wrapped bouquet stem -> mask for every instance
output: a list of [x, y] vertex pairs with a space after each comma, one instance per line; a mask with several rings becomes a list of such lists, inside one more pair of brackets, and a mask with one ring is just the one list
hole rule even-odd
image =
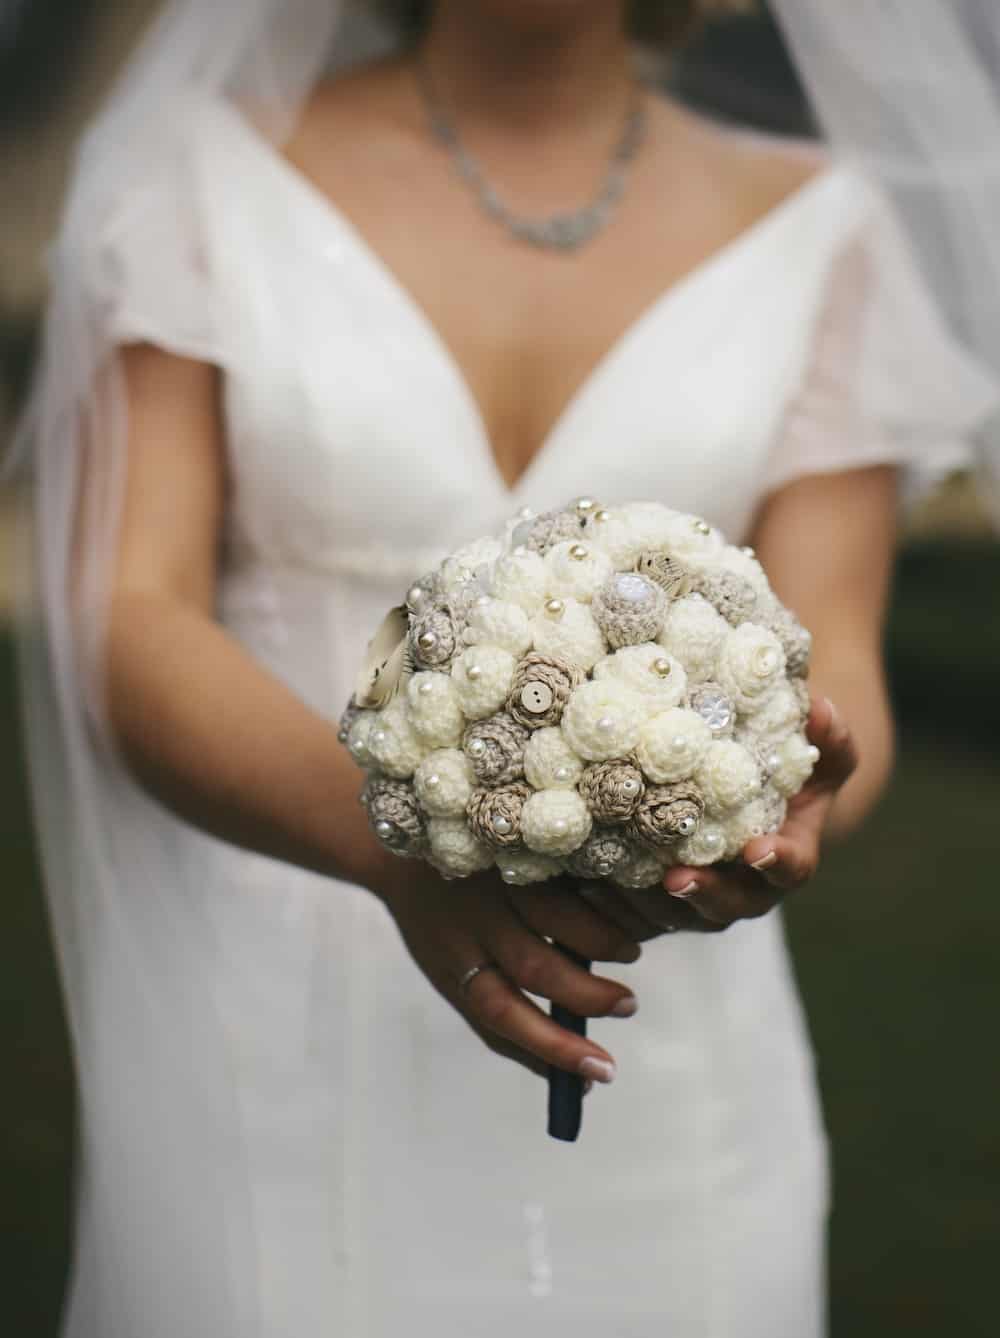
[[[541, 885], [559, 875], [631, 889], [652, 886], [675, 864], [706, 865], [735, 858], [750, 839], [779, 829], [789, 800], [806, 782], [819, 755], [805, 736], [810, 635], [777, 599], [751, 549], [734, 547], [705, 520], [647, 501], [607, 509], [584, 497], [557, 511], [519, 516], [500, 534], [467, 544], [412, 586], [375, 636], [342, 722], [341, 736], [368, 777], [363, 798], [376, 837], [399, 856], [425, 860], [449, 880], [494, 867], [509, 886]], [[550, 1129], [558, 1137], [576, 1136], [580, 1082], [565, 1075], [552, 1079]], [[556, 1009], [553, 1016], [582, 1034], [583, 1022]]]

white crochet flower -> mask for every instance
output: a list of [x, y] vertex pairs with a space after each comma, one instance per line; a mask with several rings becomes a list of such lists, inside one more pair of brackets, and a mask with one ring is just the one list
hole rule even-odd
[[572, 750], [567, 743], [561, 729], [557, 726], [549, 726], [533, 731], [527, 742], [524, 759], [525, 778], [532, 787], [539, 790], [573, 788], [583, 771], [583, 762]]
[[647, 720], [642, 724], [635, 750], [636, 759], [641, 769], [649, 779], [658, 784], [670, 783], [690, 778], [713, 741], [710, 726], [698, 715], [689, 709], [674, 707]]
[[503, 881], [509, 885], [522, 886], [542, 882], [560, 874], [563, 870], [563, 865], [556, 859], [527, 850], [516, 849], [503, 852], [496, 857], [496, 865]]
[[503, 544], [499, 539], [492, 537], [484, 537], [460, 548], [443, 561], [439, 570], [439, 577], [442, 590], [449, 593], [479, 576], [486, 575], [493, 564], [504, 552]]
[[726, 830], [723, 824], [716, 821], [703, 821], [695, 833], [677, 844], [674, 849], [676, 862], [697, 867], [710, 865], [724, 858], [727, 842]]
[[525, 802], [521, 814], [522, 836], [527, 847], [537, 853], [551, 856], [568, 855], [574, 851], [585, 841], [591, 830], [592, 818], [583, 798], [574, 790], [555, 789], [534, 792]]
[[750, 714], [758, 708], [783, 680], [785, 668], [785, 655], [778, 638], [770, 631], [753, 623], [744, 623], [730, 631], [721, 648], [715, 677], [741, 713]]
[[695, 771], [692, 779], [701, 791], [709, 811], [725, 813], [746, 804], [760, 795], [762, 787], [758, 763], [748, 750], [734, 740], [717, 740], [710, 744]]
[[612, 881], [622, 887], [632, 889], [641, 889], [661, 883], [666, 872], [676, 862], [673, 853], [662, 849], [654, 849], [636, 846], [623, 862], [617, 865], [612, 876]]
[[691, 555], [689, 563], [693, 568], [705, 571], [724, 570], [748, 582], [757, 593], [762, 611], [777, 604], [763, 568], [752, 552], [727, 544], [716, 550]]
[[413, 775], [414, 770], [426, 754], [428, 749], [411, 725], [405, 696], [397, 696], [380, 712], [367, 737], [367, 746], [371, 757], [378, 768], [393, 779], [406, 779]]
[[719, 654], [730, 630], [726, 621], [705, 598], [694, 593], [669, 604], [658, 641], [661, 646], [680, 661], [692, 683], [705, 681], [713, 677], [718, 661]]
[[681, 663], [656, 643], [648, 642], [621, 648], [594, 665], [593, 675], [596, 680], [616, 680], [648, 700], [647, 705], [650, 710], [662, 710], [679, 704], [687, 691], [687, 676]]
[[778, 759], [778, 767], [771, 772], [770, 784], [782, 797], [791, 798], [805, 785], [820, 757], [820, 750], [809, 742], [804, 734], [797, 732], [792, 734], [776, 747], [774, 751]]
[[496, 598], [518, 604], [530, 615], [535, 613], [541, 606], [547, 595], [548, 571], [541, 556], [531, 551], [514, 552], [501, 556], [494, 564], [489, 592]]
[[464, 877], [493, 866], [495, 851], [489, 846], [477, 840], [472, 834], [463, 818], [431, 818], [426, 826], [431, 852], [431, 861], [441, 873], [451, 877]]
[[539, 653], [577, 666], [588, 672], [598, 660], [606, 654], [607, 647], [602, 634], [588, 607], [574, 599], [555, 601], [563, 606], [557, 609], [552, 601], [531, 619], [531, 629], [534, 649]]
[[624, 756], [635, 747], [644, 718], [648, 710], [642, 699], [624, 684], [612, 678], [584, 682], [572, 692], [563, 713], [561, 728], [570, 747], [581, 757], [589, 761], [601, 761]]
[[459, 743], [465, 724], [465, 718], [456, 688], [449, 675], [436, 672], [419, 672], [410, 679], [406, 689], [410, 723], [424, 745], [431, 748], [449, 748]]
[[583, 531], [584, 542], [598, 547], [608, 556], [614, 569], [621, 571], [632, 569], [639, 555], [649, 546], [647, 532], [637, 521], [630, 507], [599, 510], [588, 518]]
[[575, 599], [584, 603], [590, 602], [595, 592], [613, 575], [614, 568], [609, 557], [595, 545], [579, 539], [557, 543], [546, 555], [544, 559], [548, 572], [548, 592], [550, 596]]
[[432, 817], [444, 817], [464, 818], [466, 806], [476, 784], [475, 776], [471, 763], [464, 753], [456, 749], [447, 748], [434, 751], [424, 758], [415, 771], [413, 781], [415, 793], [422, 808]]
[[633, 512], [633, 523], [647, 535], [649, 548], [655, 551], [665, 551], [683, 562], [688, 558], [718, 554], [725, 548], [725, 542], [720, 532], [699, 517], [690, 514], [673, 511], [654, 503], [640, 503], [629, 509]]
[[377, 711], [363, 711], [353, 720], [348, 733], [347, 746], [352, 756], [359, 766], [367, 768], [371, 766], [373, 762], [368, 746], [371, 731], [377, 718]]
[[474, 604], [470, 611], [464, 637], [469, 644], [480, 644], [485, 643], [498, 646], [519, 659], [532, 645], [532, 636], [528, 615], [518, 603], [482, 596]]
[[751, 840], [777, 828], [769, 826], [772, 811], [762, 798], [758, 797], [747, 804], [727, 815], [722, 823], [725, 834], [726, 844], [724, 859], [731, 860], [739, 857], [745, 845]]
[[499, 711], [505, 702], [510, 688], [516, 663], [514, 656], [508, 651], [493, 645], [478, 645], [465, 650], [452, 665], [451, 674], [456, 693], [465, 716], [472, 720], [483, 719]]
[[787, 681], [780, 681], [774, 691], [749, 715], [743, 717], [737, 732], [737, 738], [752, 749], [759, 751], [772, 748], [790, 733], [801, 728], [804, 723], [804, 716], [798, 695]]

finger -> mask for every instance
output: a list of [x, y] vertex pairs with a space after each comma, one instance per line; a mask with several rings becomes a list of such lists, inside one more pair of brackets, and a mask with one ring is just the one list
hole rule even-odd
[[625, 985], [594, 975], [572, 962], [560, 951], [526, 929], [509, 912], [505, 917], [495, 916], [492, 925], [486, 924], [483, 942], [489, 954], [512, 983], [531, 994], [557, 1002], [578, 1015], [629, 1017], [639, 1008], [634, 995]]
[[552, 1021], [534, 1003], [527, 999], [498, 970], [488, 970], [476, 976], [464, 995], [464, 1009], [475, 1023], [505, 1039], [542, 1062], [602, 1083], [612, 1082], [616, 1071], [615, 1063], [609, 1052]]
[[616, 885], [598, 882], [590, 882], [580, 885], [579, 896], [602, 915], [619, 926], [632, 939], [640, 943], [658, 937], [662, 930], [633, 907], [625, 890]]
[[590, 960], [634, 963], [641, 955], [641, 949], [637, 940], [583, 899], [575, 888], [557, 888], [550, 890], [548, 884], [541, 887], [508, 889], [508, 899], [521, 919], [536, 935], [553, 938]]
[[662, 884], [658, 883], [652, 887], [641, 889], [621, 889], [620, 895], [627, 900], [632, 908], [650, 924], [655, 926], [655, 933], [659, 935], [680, 932], [717, 932], [720, 926], [706, 921], [693, 906], [676, 897], [670, 896]]
[[801, 886], [814, 876], [819, 862], [819, 832], [805, 826], [787, 823], [781, 832], [765, 837], [756, 838], [745, 846], [743, 854], [748, 866], [764, 878], [771, 887], [788, 892]]
[[665, 880], [665, 885], [670, 894], [696, 909], [704, 918], [716, 924], [729, 925], [738, 920], [758, 918], [771, 910], [779, 898], [756, 871], [737, 865], [728, 864], [694, 869], [680, 867], [670, 870]]
[[820, 756], [807, 788], [837, 791], [856, 770], [859, 760], [857, 746], [852, 734], [833, 702], [828, 697], [813, 699], [806, 727], [807, 738], [820, 749]]
[[548, 1075], [548, 1067], [538, 1058], [480, 1025], [467, 1013], [460, 1010], [460, 1014], [466, 1023], [487, 1048], [500, 1057], [507, 1059], [539, 1077], [545, 1079]]

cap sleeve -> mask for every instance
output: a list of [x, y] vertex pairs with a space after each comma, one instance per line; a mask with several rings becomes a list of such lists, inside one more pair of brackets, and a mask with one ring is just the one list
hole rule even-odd
[[971, 463], [971, 439], [1000, 406], [997, 384], [950, 334], [919, 271], [905, 235], [886, 202], [870, 184], [859, 178], [864, 204], [853, 227], [832, 257], [803, 375], [787, 409], [765, 471], [764, 492], [771, 492], [800, 477], [892, 463], [903, 469], [905, 498], [911, 501], [951, 471]]
[[225, 324], [218, 309], [217, 287], [213, 282], [206, 211], [208, 195], [196, 113], [192, 107], [177, 108], [169, 127], [155, 137], [142, 172], [114, 195], [94, 244], [96, 252], [89, 270], [95, 290], [92, 294], [105, 339], [111, 344], [150, 342], [176, 354], [216, 363], [226, 362]]

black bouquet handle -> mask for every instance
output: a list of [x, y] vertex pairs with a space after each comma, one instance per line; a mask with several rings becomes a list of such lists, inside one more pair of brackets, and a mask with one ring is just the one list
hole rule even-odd
[[[572, 1142], [578, 1138], [582, 1120], [584, 1079], [580, 1076], [550, 1065], [548, 1077], [548, 1134], [558, 1140]], [[580, 1036], [586, 1036], [587, 1019], [554, 1002], [549, 1013], [556, 1023]], [[575, 964], [585, 970], [590, 971], [591, 961], [566, 947], [556, 943], [552, 944]]]

